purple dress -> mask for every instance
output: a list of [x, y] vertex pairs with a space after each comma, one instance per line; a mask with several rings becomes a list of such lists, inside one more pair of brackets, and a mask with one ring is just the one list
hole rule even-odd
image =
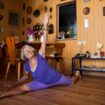
[[37, 59], [38, 63], [35, 71], [34, 72], [32, 71], [31, 70], [29, 63], [29, 61], [26, 61], [26, 63], [24, 65], [26, 71], [31, 73], [34, 79], [34, 80], [26, 85], [32, 90], [36, 90], [45, 88], [50, 87], [56, 85], [63, 85], [72, 84], [73, 80], [69, 78], [68, 78], [60, 73], [56, 70], [50, 66], [49, 65], [44, 57], [41, 56], [39, 52], [37, 55]]

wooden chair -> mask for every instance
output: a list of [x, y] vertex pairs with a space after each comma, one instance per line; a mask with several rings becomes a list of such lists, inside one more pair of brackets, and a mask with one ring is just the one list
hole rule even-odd
[[4, 69], [5, 69], [5, 64], [4, 66], [5, 62], [6, 52], [6, 50], [5, 46], [1, 47], [0, 45], [0, 76], [1, 76]]
[[17, 63], [18, 70], [17, 68], [18, 71], [17, 76], [17, 80], [21, 79], [20, 78], [20, 69], [21, 63], [20, 62], [20, 58], [18, 58], [16, 57], [16, 53], [15, 42], [14, 37], [6, 37], [7, 50], [8, 56], [8, 62], [5, 76], [5, 82], [6, 80], [8, 75], [9, 69], [10, 71], [10, 66], [13, 65], [17, 66], [16, 65]]
[[60, 65], [61, 72], [64, 73], [64, 60], [62, 56], [63, 48], [65, 47], [65, 43], [56, 43], [54, 44], [55, 52], [54, 56], [48, 56], [47, 54], [46, 59], [48, 60], [52, 60], [54, 68], [56, 69], [57, 67], [57, 63], [61, 64]]

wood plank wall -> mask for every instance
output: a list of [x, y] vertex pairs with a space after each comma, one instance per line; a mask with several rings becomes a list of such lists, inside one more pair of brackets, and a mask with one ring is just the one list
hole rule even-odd
[[3, 40], [5, 40], [5, 37], [12, 34], [10, 33], [13, 32], [14, 32], [15, 35], [19, 35], [19, 25], [18, 27], [10, 26], [9, 26], [8, 21], [8, 17], [9, 15], [8, 14], [11, 10], [11, 12], [15, 12], [19, 14], [20, 14], [20, 4], [19, 0], [2, 0], [0, 1], [4, 3], [4, 9], [0, 9], [0, 14], [3, 15], [3, 19], [4, 20], [0, 21], [0, 27], [4, 28], [4, 32], [2, 34], [0, 31], [0, 41]]
[[[82, 40], [86, 41], [86, 45], [84, 49], [84, 53], [87, 49], [88, 50], [93, 54], [95, 50], [96, 42], [101, 42], [104, 46], [102, 49], [102, 51], [105, 51], [105, 40], [104, 42], [105, 36], [105, 28], [104, 30], [105, 24], [105, 16], [103, 16], [103, 7], [105, 7], [105, 0], [91, 0], [90, 2], [84, 3], [83, 0], [76, 0], [77, 10], [77, 39], [75, 40], [66, 40], [60, 41], [56, 40], [56, 36], [58, 35], [57, 30], [57, 5], [60, 4], [66, 3], [74, 0], [63, 0], [65, 1], [57, 0], [50, 0], [47, 2], [43, 2], [43, 0], [22, 0], [17, 3], [17, 2], [15, 3], [19, 5], [21, 2], [20, 9], [20, 26], [18, 31], [21, 38], [21, 40], [26, 40], [26, 35], [22, 35], [22, 31], [25, 30], [26, 30], [27, 27], [31, 27], [41, 20], [42, 19], [45, 12], [44, 11], [45, 6], [49, 7], [48, 8], [48, 10], [51, 6], [53, 10], [52, 15], [52, 19], [50, 19], [50, 23], [53, 23], [54, 25], [54, 34], [49, 35], [48, 37], [48, 41], [51, 42], [63, 42], [67, 45], [66, 46], [64, 50], [63, 55], [65, 62], [65, 67], [66, 73], [68, 73], [70, 72], [71, 64], [71, 59], [78, 51], [77, 41]], [[41, 15], [37, 18], [34, 17], [33, 14], [27, 15], [26, 10], [24, 12], [22, 9], [22, 4], [24, 3], [26, 4], [26, 8], [31, 5], [33, 10], [38, 9], [41, 11]], [[90, 12], [89, 15], [85, 15], [83, 14], [83, 10], [85, 7], [89, 7], [90, 8]], [[87, 18], [89, 22], [89, 26], [87, 32], [86, 29], [84, 27], [84, 19]], [[31, 24], [27, 24], [26, 21], [26, 20], [29, 16], [32, 20]], [[17, 7], [16, 4], [15, 6], [11, 0], [4, 0], [8, 3]], [[25, 17], [25, 24], [23, 27], [22, 22], [22, 18]], [[5, 25], [3, 22], [2, 25], [0, 24], [2, 26], [7, 27], [7, 20], [5, 20]], [[6, 31], [4, 34], [7, 35], [8, 33], [8, 31], [7, 30], [11, 30], [8, 28], [8, 29], [6, 28]], [[7, 8], [6, 6], [5, 8]]]

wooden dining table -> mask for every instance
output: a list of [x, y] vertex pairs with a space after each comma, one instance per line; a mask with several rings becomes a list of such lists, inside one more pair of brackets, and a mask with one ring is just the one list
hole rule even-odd
[[[36, 49], [40, 49], [41, 45], [41, 43], [40, 42], [30, 43], [23, 41], [21, 42], [20, 42], [16, 44], [16, 48], [20, 48], [19, 49], [23, 46], [27, 44], [28, 45], [30, 45]], [[50, 46], [54, 46], [56, 44], [54, 43], [47, 43], [47, 47]]]
[[[60, 43], [55, 43], [49, 42], [48, 44], [47, 42], [46, 49], [48, 48], [51, 48], [49, 50], [46, 51], [52, 50], [51, 49], [52, 48], [57, 50], [59, 51], [55, 52], [55, 56], [59, 55], [59, 53], [56, 53], [60, 51], [61, 56], [62, 55], [62, 51], [59, 50], [63, 50], [64, 46], [65, 48], [65, 43], [62, 43], [58, 44]], [[16, 49], [21, 50], [22, 46], [26, 45], [26, 44], [31, 46], [35, 48], [37, 52], [40, 48], [41, 47], [41, 43], [40, 42], [30, 43], [29, 43], [25, 41], [21, 41], [21, 42], [15, 44]], [[2, 56], [6, 57], [4, 56], [7, 56], [6, 53], [7, 55], [6, 50], [7, 47], [5, 46], [7, 46], [6, 44], [1, 48]]]
[[[40, 48], [41, 47], [41, 43], [40, 42], [30, 43], [23, 41], [20, 42], [15, 44], [15, 46], [17, 50], [21, 50], [22, 46], [27, 45], [25, 44], [30, 45], [36, 49], [37, 52]], [[7, 45], [5, 43], [3, 47], [0, 47], [0, 56], [5, 57], [7, 57]], [[54, 44], [56, 43], [47, 43], [47, 47], [52, 46], [56, 45]]]
[[[63, 51], [64, 46], [65, 48], [65, 43], [47, 43], [46, 50], [46, 60], [51, 61], [52, 61], [55, 68], [56, 68], [57, 61], [58, 62], [59, 62], [61, 66], [61, 71], [62, 72], [64, 72], [64, 67], [62, 67], [64, 64], [62, 63], [63, 61], [62, 53]], [[28, 43], [24, 41], [20, 42], [15, 44], [16, 49], [16, 53], [17, 57], [20, 57], [21, 50], [22, 46], [27, 45], [25, 44], [30, 45], [36, 49], [36, 52], [38, 52], [41, 46], [41, 43], [39, 42], [32, 43]], [[7, 57], [9, 55], [5, 52], [7, 51], [6, 43], [5, 45], [2, 49], [2, 53], [4, 57]], [[53, 51], [54, 50], [56, 51]]]

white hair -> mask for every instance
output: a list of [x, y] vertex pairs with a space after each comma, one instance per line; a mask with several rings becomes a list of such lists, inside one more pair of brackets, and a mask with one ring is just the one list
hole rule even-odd
[[30, 49], [36, 54], [36, 52], [34, 48], [32, 46], [28, 45], [24, 45], [23, 47], [22, 45], [21, 52], [21, 59], [25, 61], [27, 60], [27, 59], [24, 53], [24, 48], [27, 47]]

